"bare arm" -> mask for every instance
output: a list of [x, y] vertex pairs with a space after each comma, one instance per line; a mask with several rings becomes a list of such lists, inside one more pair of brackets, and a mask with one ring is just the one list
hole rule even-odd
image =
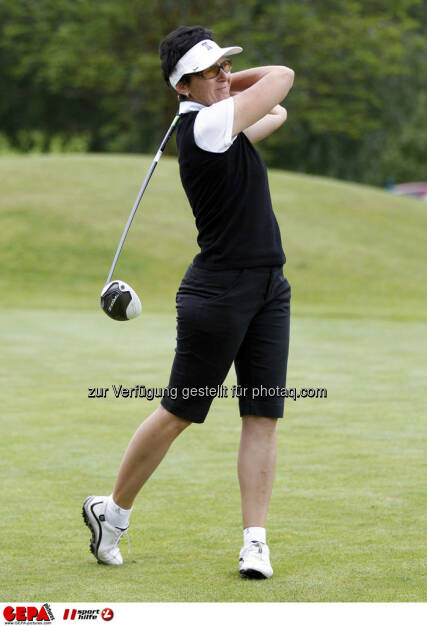
[[[249, 140], [254, 144], [260, 141], [271, 134], [285, 122], [287, 118], [287, 110], [280, 105], [276, 105], [273, 109], [257, 122], [247, 128], [243, 131]], [[235, 95], [233, 92], [231, 95]]]
[[258, 141], [272, 132], [286, 120], [286, 111], [283, 107], [275, 108], [285, 98], [292, 86], [294, 75], [293, 70], [284, 66], [267, 66], [242, 71], [232, 75], [231, 89], [232, 93], [241, 92], [234, 95], [234, 119], [232, 135], [237, 135], [240, 131], [248, 130], [251, 141]]

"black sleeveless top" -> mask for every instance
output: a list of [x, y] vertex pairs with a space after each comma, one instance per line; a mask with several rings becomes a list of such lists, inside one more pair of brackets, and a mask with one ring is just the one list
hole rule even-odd
[[197, 111], [182, 115], [178, 125], [176, 138], [178, 150], [181, 180], [195, 217], [200, 251], [193, 260], [194, 265], [208, 269], [229, 269], [281, 265], [286, 261], [282, 245], [279, 227], [272, 208], [266, 167], [259, 154], [243, 132], [239, 133], [229, 149], [222, 153], [212, 153], [199, 148], [195, 142], [193, 129]]

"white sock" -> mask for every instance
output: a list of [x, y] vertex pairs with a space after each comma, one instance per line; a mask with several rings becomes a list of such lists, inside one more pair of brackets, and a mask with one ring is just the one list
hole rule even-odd
[[115, 503], [111, 494], [108, 498], [105, 514], [106, 521], [111, 525], [120, 528], [127, 528], [129, 525], [129, 520], [133, 507], [130, 509], [124, 509], [119, 506]]
[[250, 542], [254, 541], [258, 541], [266, 544], [266, 529], [262, 527], [251, 526], [253, 527], [248, 527], [243, 530], [243, 534], [244, 546], [246, 547]]

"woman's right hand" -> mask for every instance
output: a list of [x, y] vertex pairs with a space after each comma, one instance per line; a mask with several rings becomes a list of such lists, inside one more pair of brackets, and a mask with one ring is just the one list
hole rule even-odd
[[252, 68], [232, 75], [231, 91], [241, 91], [234, 96], [234, 116], [232, 136], [236, 136], [240, 132], [252, 126], [271, 112], [287, 95], [293, 85], [294, 73], [292, 69], [284, 66], [270, 66], [259, 68]]

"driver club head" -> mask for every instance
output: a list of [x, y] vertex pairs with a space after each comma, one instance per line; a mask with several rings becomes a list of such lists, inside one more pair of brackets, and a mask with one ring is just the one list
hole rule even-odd
[[123, 281], [119, 280], [114, 280], [103, 286], [100, 298], [101, 309], [111, 318], [118, 321], [126, 321], [135, 318], [141, 313], [142, 307], [140, 299], [132, 287]]

